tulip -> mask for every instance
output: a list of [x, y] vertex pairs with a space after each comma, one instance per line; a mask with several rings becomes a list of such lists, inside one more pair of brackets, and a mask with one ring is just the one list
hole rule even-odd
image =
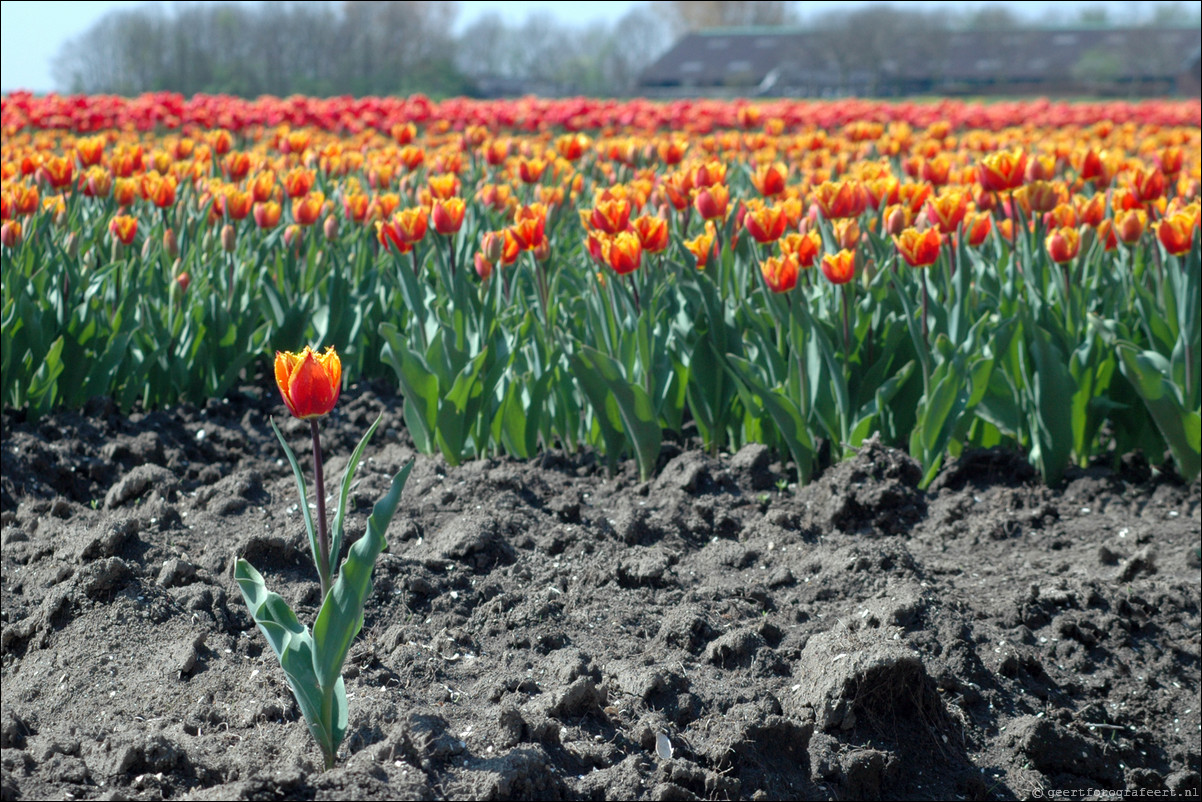
[[274, 171], [270, 170], [265, 170], [258, 173], [248, 181], [248, 189], [252, 196], [254, 202], [265, 202], [272, 199], [275, 191], [276, 181], [276, 175]]
[[788, 168], [780, 162], [763, 164], [757, 167], [751, 178], [753, 184], [759, 193], [765, 197], [773, 197], [784, 192], [786, 187], [786, 177], [788, 173]]
[[1161, 243], [1169, 253], [1175, 256], [1183, 256], [1191, 250], [1195, 230], [1199, 224], [1199, 217], [1196, 206], [1191, 210], [1187, 209], [1165, 217], [1155, 227], [1156, 234]]
[[1135, 245], [1141, 239], [1147, 224], [1147, 214], [1141, 209], [1121, 210], [1116, 213], [1114, 219], [1114, 228], [1116, 237], [1126, 245]]
[[784, 234], [786, 223], [784, 211], [780, 206], [774, 206], [756, 205], [748, 209], [743, 219], [743, 226], [757, 243], [765, 244], [777, 241]]
[[1098, 240], [1102, 242], [1105, 251], [1112, 251], [1117, 247], [1118, 241], [1115, 231], [1114, 221], [1111, 219], [1103, 219], [1096, 227], [1096, 233]]
[[191, 281], [190, 276], [187, 272], [182, 272], [177, 275], [175, 280], [181, 294], [186, 293]]
[[625, 198], [606, 197], [598, 200], [588, 220], [592, 227], [606, 234], [615, 234], [626, 229], [629, 225], [632, 208], [630, 201]]
[[586, 149], [592, 144], [592, 140], [583, 133], [564, 134], [557, 138], [555, 144], [556, 150], [561, 157], [570, 161], [574, 161], [581, 157]]
[[833, 182], [827, 181], [820, 184], [811, 191], [811, 199], [824, 217], [829, 220], [856, 218], [866, 209], [869, 197], [860, 182], [852, 180]]
[[795, 258], [787, 254], [780, 257], [769, 257], [761, 262], [761, 272], [767, 286], [775, 293], [787, 292], [796, 286], [799, 272], [799, 265]]
[[112, 174], [105, 167], [93, 166], [88, 169], [84, 179], [83, 192], [85, 196], [94, 197], [107, 197], [112, 190], [113, 180]]
[[302, 226], [313, 225], [320, 218], [326, 198], [322, 192], [316, 191], [299, 198], [293, 199], [292, 208], [292, 213], [295, 223]]
[[245, 219], [251, 211], [253, 203], [251, 193], [239, 189], [235, 186], [229, 185], [217, 196], [216, 204], [222, 214], [235, 221]]
[[309, 193], [316, 179], [316, 173], [312, 170], [297, 166], [284, 175], [282, 181], [286, 194], [293, 199], [302, 197]]
[[439, 200], [434, 203], [431, 213], [430, 218], [437, 233], [444, 235], [452, 235], [458, 232], [463, 223], [466, 209], [463, 199], [456, 197], [452, 197], [445, 200]]
[[339, 235], [339, 222], [337, 217], [333, 214], [328, 214], [323, 223], [323, 235], [328, 242], [332, 242], [336, 241]]
[[126, 207], [132, 204], [138, 196], [138, 182], [136, 178], [120, 177], [115, 179], [113, 186], [113, 197], [118, 206], [122, 207]]
[[830, 254], [824, 255], [821, 264], [822, 271], [828, 280], [835, 284], [844, 284], [849, 282], [854, 278], [856, 251], [844, 249], [836, 254]]
[[1166, 177], [1157, 167], [1150, 170], [1134, 170], [1129, 177], [1127, 184], [1133, 196], [1138, 203], [1145, 205], [1164, 196], [1166, 187]]
[[707, 221], [703, 232], [693, 239], [684, 241], [684, 246], [695, 256], [697, 269], [705, 268], [712, 254], [716, 256], [715, 242], [716, 238], [716, 229], [713, 221]]
[[0, 227], [0, 244], [7, 248], [11, 249], [17, 247], [22, 240], [22, 226], [20, 221], [12, 220], [6, 220]]
[[611, 238], [606, 238], [601, 242], [606, 263], [620, 275], [625, 275], [633, 272], [640, 266], [642, 251], [642, 247], [636, 233], [632, 231], [623, 231]]
[[726, 214], [729, 200], [729, 189], [723, 184], [715, 184], [701, 188], [697, 193], [693, 203], [694, 207], [704, 220], [724, 218]]
[[163, 247], [170, 259], [175, 259], [179, 256], [180, 250], [177, 236], [172, 228], [166, 228], [163, 235]]
[[859, 245], [861, 238], [861, 230], [857, 220], [853, 218], [835, 220], [832, 225], [833, 234], [836, 241], [842, 249], [853, 250]]
[[812, 268], [822, 247], [821, 235], [815, 230], [803, 234], [799, 233], [792, 233], [779, 240], [779, 245], [781, 252], [794, 258], [801, 269], [807, 269]]
[[988, 212], [976, 212], [966, 217], [965, 226], [969, 245], [973, 247], [979, 247], [986, 239], [992, 228], [992, 218]]
[[494, 262], [489, 261], [482, 252], [476, 252], [474, 256], [474, 267], [479, 277], [484, 281], [488, 280], [492, 273], [494, 268]]
[[454, 173], [446, 173], [445, 174], [433, 175], [428, 178], [428, 187], [432, 196], [437, 199], [444, 200], [448, 200], [457, 195], [461, 189], [461, 181]]
[[324, 354], [317, 353], [307, 346], [301, 353], [277, 352], [275, 360], [275, 378], [283, 399], [292, 415], [304, 421], [328, 415], [338, 401], [341, 387], [341, 362], [333, 347], [328, 347]]
[[644, 215], [632, 221], [631, 226], [638, 237], [643, 250], [650, 253], [657, 253], [667, 249], [669, 242], [669, 232], [667, 222], [664, 218], [651, 215]]
[[128, 215], [116, 215], [110, 222], [109, 228], [112, 235], [124, 245], [130, 245], [136, 236], [138, 224], [137, 219]]
[[254, 203], [253, 210], [253, 218], [258, 228], [263, 229], [267, 229], [274, 228], [279, 222], [282, 213], [282, 209], [279, 203], [272, 201]]
[[942, 244], [942, 236], [936, 228], [928, 228], [923, 233], [913, 228], [908, 228], [893, 238], [898, 251], [909, 265], [914, 268], [931, 266], [937, 261]]
[[1045, 238], [1045, 245], [1050, 258], [1057, 264], [1062, 264], [1070, 261], [1077, 256], [1080, 246], [1080, 235], [1078, 229], [1069, 227], [1052, 230]]
[[1000, 151], [985, 156], [978, 168], [978, 181], [984, 190], [990, 192], [1006, 192], [1017, 188], [1024, 183], [1027, 157], [1021, 150], [1010, 151]]

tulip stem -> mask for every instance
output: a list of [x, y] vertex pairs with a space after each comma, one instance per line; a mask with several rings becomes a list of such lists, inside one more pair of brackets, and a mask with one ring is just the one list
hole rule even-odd
[[322, 454], [317, 419], [313, 417], [310, 421], [313, 444], [313, 453], [315, 476], [318, 534], [318, 566], [321, 588], [321, 597], [323, 604], [330, 588], [331, 583], [330, 570], [330, 544], [327, 524]]

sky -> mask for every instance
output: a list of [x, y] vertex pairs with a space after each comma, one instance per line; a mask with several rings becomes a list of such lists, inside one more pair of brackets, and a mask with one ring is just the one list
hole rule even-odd
[[[0, 0], [0, 90], [26, 89], [37, 92], [56, 90], [50, 64], [64, 43], [84, 32], [111, 10], [146, 5], [146, 0], [62, 0], [53, 3], [21, 0]], [[552, 0], [462, 0], [459, 4], [458, 24], [462, 28], [489, 11], [498, 12], [510, 23], [521, 23], [531, 14], [549, 14], [566, 23], [614, 22], [639, 3], [634, 0], [572, 0], [568, 2]], [[1122, 1], [1068, 2], [1060, 1], [1055, 6], [1062, 9], [1105, 6], [1117, 20], [1128, 17], [1143, 4]], [[1019, 12], [1036, 18], [1050, 7], [1043, 1], [1025, 2], [967, 2], [960, 0], [958, 7], [981, 5], [1006, 5]], [[857, 2], [806, 2], [801, 5], [803, 15], [832, 7], [862, 5]], [[928, 7], [942, 5], [937, 2], [923, 2]]]

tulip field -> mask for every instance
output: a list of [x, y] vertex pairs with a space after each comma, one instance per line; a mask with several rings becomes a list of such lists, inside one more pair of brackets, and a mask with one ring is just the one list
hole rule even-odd
[[0, 217], [0, 795], [5, 799], [1022, 799], [1115, 794], [1196, 797], [1202, 784], [1199, 613], [1202, 104], [1195, 99], [1134, 103], [455, 99], [12, 95], [2, 98]]
[[270, 370], [273, 352], [336, 346], [348, 381], [384, 378], [403, 395], [405, 425], [420, 451], [441, 454], [450, 465], [485, 456], [531, 457], [552, 448], [593, 450], [612, 466], [629, 457], [650, 478], [666, 441], [695, 441], [714, 454], [762, 442], [792, 461], [803, 485], [825, 461], [845, 460], [872, 434], [917, 459], [928, 483], [947, 458], [977, 447], [1018, 449], [1050, 484], [1070, 466], [1113, 462], [1136, 450], [1192, 481], [1200, 471], [1199, 102], [1067, 103], [685, 102], [353, 100], [15, 96], [3, 100], [3, 288], [0, 402], [36, 417], [107, 395], [123, 410], [205, 401]]

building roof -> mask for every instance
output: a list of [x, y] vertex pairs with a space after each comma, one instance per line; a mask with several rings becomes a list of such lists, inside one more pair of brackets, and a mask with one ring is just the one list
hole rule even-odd
[[[857, 53], [855, 36], [845, 32], [779, 28], [719, 29], [686, 35], [665, 55], [643, 72], [642, 87], [721, 87], [758, 88], [765, 91], [788, 84], [853, 86], [867, 81], [878, 84], [925, 82], [938, 86], [1079, 81], [1151, 80], [1179, 75], [1184, 60], [1202, 44], [1202, 34], [1197, 28], [1081, 28], [901, 32], [875, 54], [867, 40]], [[909, 46], [898, 46], [897, 37], [909, 42]]]

